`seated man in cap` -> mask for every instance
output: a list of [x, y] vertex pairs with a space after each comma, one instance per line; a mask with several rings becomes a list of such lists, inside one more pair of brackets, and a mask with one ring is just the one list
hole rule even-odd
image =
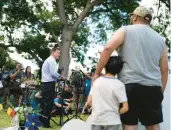
[[65, 86], [65, 91], [63, 93], [63, 97], [64, 101], [69, 102], [67, 103], [71, 103], [73, 100], [72, 85], [71, 87], [70, 83], [67, 83]]
[[63, 98], [62, 100], [62, 96], [63, 96], [61, 92], [60, 93], [59, 92], [57, 96], [54, 100], [54, 103], [56, 107], [57, 113], [60, 114], [61, 114], [62, 109], [63, 107], [64, 113], [65, 114], [70, 114], [70, 109], [71, 111], [70, 107], [71, 107], [70, 103], [66, 102]]

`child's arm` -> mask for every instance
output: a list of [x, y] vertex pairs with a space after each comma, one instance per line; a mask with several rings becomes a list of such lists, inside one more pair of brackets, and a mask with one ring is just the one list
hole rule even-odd
[[84, 106], [82, 110], [82, 113], [84, 113], [84, 110], [88, 107], [86, 106], [91, 106], [92, 104], [92, 96], [93, 95], [89, 94], [87, 101]]
[[120, 114], [122, 114], [126, 113], [129, 109], [128, 102], [124, 102], [123, 104], [122, 102], [122, 106], [120, 110]]
[[88, 98], [86, 104], [90, 106], [92, 106], [92, 101], [93, 89], [95, 87], [91, 87], [91, 89], [89, 93]]
[[89, 94], [86, 104], [90, 106], [92, 106], [92, 96], [93, 95]]

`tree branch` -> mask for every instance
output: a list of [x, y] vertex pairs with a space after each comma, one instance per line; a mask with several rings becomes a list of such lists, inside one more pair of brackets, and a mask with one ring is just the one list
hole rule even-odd
[[74, 12], [77, 18], [78, 17], [79, 17], [78, 13], [74, 10]]
[[158, 16], [159, 10], [161, 6], [161, 1], [159, 0], [159, 3], [157, 12], [157, 16]]
[[105, 9], [100, 9], [89, 13], [90, 15], [103, 12], [109, 12], [111, 10]]
[[5, 28], [9, 34], [8, 36], [10, 40], [11, 45], [14, 45], [12, 36], [12, 32], [7, 28], [9, 27], [5, 27]]
[[114, 17], [115, 13], [113, 12], [112, 11], [108, 6], [109, 5], [105, 4], [103, 5], [105, 6], [108, 11], [109, 9], [109, 11]]
[[21, 47], [19, 45], [15, 45], [9, 44], [11, 45], [6, 45], [2, 43], [0, 43], [0, 47], [5, 48], [3, 49], [8, 49], [9, 47], [13, 47], [17, 48]]
[[78, 58], [79, 56], [78, 52], [71, 46], [71, 50], [74, 52], [76, 57]]
[[170, 3], [171, 4], [170, 1], [171, 0], [158, 0], [161, 1], [163, 3], [170, 9], [170, 5], [171, 7]]
[[[56, 36], [52, 29], [50, 30], [50, 33], [51, 33], [53, 38], [54, 38], [57, 44], [59, 45], [59, 48], [61, 48], [61, 42], [58, 40], [58, 36]], [[39, 22], [43, 26], [42, 22], [40, 21]], [[40, 33], [39, 30], [37, 30]], [[36, 29], [36, 28], [35, 28]], [[40, 35], [41, 35], [41, 34]]]
[[53, 36], [56, 42], [59, 46], [59, 48], [61, 48], [61, 44], [59, 40], [58, 41], [58, 36], [56, 36], [52, 31], [52, 36]]
[[40, 31], [36, 28], [33, 26], [32, 25], [32, 29], [33, 29], [40, 35], [41, 35]]
[[73, 29], [74, 31], [77, 30], [77, 29], [85, 17], [86, 17], [90, 10], [92, 10], [94, 6], [95, 6], [104, 2], [106, 0], [94, 0], [92, 3], [91, 0], [88, 0], [86, 6], [77, 19], [74, 25], [73, 24]]
[[31, 50], [30, 52], [29, 50], [29, 53], [33, 58], [34, 59], [38, 62], [42, 61], [40, 59], [36, 54], [36, 53]]
[[59, 13], [59, 19], [60, 17], [61, 24], [66, 25], [67, 25], [67, 18], [65, 13], [64, 0], [57, 0], [58, 5], [57, 5]]

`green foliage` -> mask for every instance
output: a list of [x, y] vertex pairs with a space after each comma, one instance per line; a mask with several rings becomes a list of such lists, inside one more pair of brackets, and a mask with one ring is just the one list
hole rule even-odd
[[33, 12], [30, 8], [27, 1], [25, 0], [1, 0], [1, 4], [2, 2], [0, 9], [0, 16], [2, 19], [1, 23], [2, 25], [11, 29], [18, 28], [22, 26], [20, 25], [26, 25], [27, 23], [28, 22], [35, 23], [37, 20]]
[[10, 58], [6, 50], [5, 49], [0, 47], [0, 67], [1, 71], [3, 69], [11, 70], [14, 69], [15, 65], [15, 62]]
[[83, 22], [80, 26], [78, 30], [79, 30], [78, 32], [74, 34], [73, 39], [74, 41], [71, 46], [72, 46], [71, 49], [72, 57], [76, 57], [77, 58], [77, 62], [78, 61], [82, 64], [84, 63], [84, 59], [85, 59], [84, 55], [87, 51], [89, 46], [89, 43], [88, 38], [90, 34], [90, 30], [86, 23], [87, 22]]
[[0, 41], [3, 41], [4, 40], [4, 36], [0, 36]]
[[23, 53], [24, 52], [31, 54], [30, 55], [26, 55], [24, 56], [28, 59], [34, 59], [39, 61], [39, 57], [40, 58], [44, 60], [49, 56], [50, 52], [49, 53], [49, 48], [47, 47], [48, 43], [46, 40], [46, 36], [44, 35], [37, 35], [35, 36], [31, 35], [27, 34], [29, 35], [25, 35], [25, 39], [22, 40], [20, 44], [20, 47], [18, 49], [18, 53], [21, 49]]
[[8, 56], [7, 61], [5, 65], [5, 70], [13, 70], [15, 68], [16, 64], [16, 62], [9, 57]]
[[9, 56], [7, 52], [2, 48], [0, 48], [0, 69], [2, 69], [4, 65], [5, 65], [7, 61], [7, 57]]
[[[45, 60], [49, 55], [49, 50], [48, 45], [52, 43], [56, 43], [58, 38], [59, 42], [62, 40], [62, 31], [64, 27], [61, 23], [59, 16], [58, 4], [57, 1], [52, 1], [52, 11], [49, 10], [46, 5], [50, 3], [50, 1], [46, 3], [39, 0], [2, 0], [0, 7], [0, 23], [1, 27], [0, 32], [6, 32], [7, 35], [3, 34], [5, 38], [11, 46], [15, 46], [19, 53], [25, 52], [25, 57], [29, 59], [34, 59], [38, 62], [40, 60]], [[84, 56], [91, 44], [99, 44], [103, 45], [106, 41], [108, 32], [112, 32], [118, 28], [123, 25], [129, 24], [128, 15], [137, 5], [136, 0], [131, 1], [129, 0], [107, 0], [101, 4], [96, 6], [88, 12], [87, 16], [81, 23], [78, 29], [73, 33], [73, 37], [71, 47], [71, 51], [72, 57], [77, 57], [77, 61], [81, 62], [83, 65], [85, 57]], [[86, 0], [66, 0], [65, 3], [65, 13], [67, 17], [67, 24], [71, 28], [78, 18], [78, 17], [85, 7], [87, 2]], [[20, 29], [21, 35], [20, 37], [14, 34]]]
[[[165, 38], [165, 42], [168, 47], [169, 51], [168, 49], [169, 54], [170, 54], [171, 54], [171, 47], [170, 49], [171, 43], [171, 27], [170, 29], [171, 25], [171, 15], [169, 10], [170, 9], [166, 8], [162, 3], [158, 9], [158, 15], [154, 17], [153, 28], [155, 30], [159, 33]], [[160, 5], [156, 4], [157, 7]], [[170, 55], [169, 55], [169, 59], [170, 59]]]

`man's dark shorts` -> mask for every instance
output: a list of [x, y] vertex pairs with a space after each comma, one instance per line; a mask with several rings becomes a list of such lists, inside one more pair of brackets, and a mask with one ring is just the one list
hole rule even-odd
[[138, 121], [140, 121], [142, 125], [149, 126], [161, 123], [163, 120], [162, 108], [161, 103], [163, 99], [163, 94], [160, 86], [145, 86], [137, 84], [126, 84], [126, 91], [128, 99], [129, 107], [129, 111], [121, 116], [122, 123], [125, 125], [137, 125], [138, 123]]

